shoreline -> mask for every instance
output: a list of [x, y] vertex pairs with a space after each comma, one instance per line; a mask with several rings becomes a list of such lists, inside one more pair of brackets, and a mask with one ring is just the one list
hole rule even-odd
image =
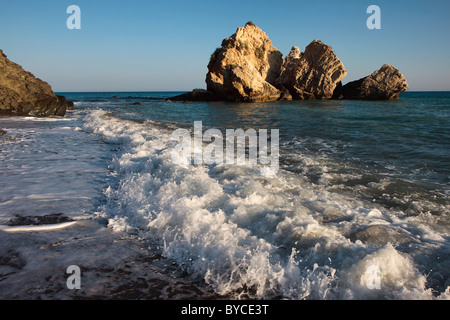
[[[231, 298], [214, 293], [189, 264], [191, 260], [180, 254], [185, 251], [185, 242], [200, 238], [203, 233], [184, 239], [149, 231], [147, 224], [166, 210], [152, 210], [148, 205], [169, 203], [172, 199], [189, 203], [195, 198], [211, 191], [219, 193], [218, 204], [198, 209], [205, 218], [214, 219], [223, 214], [216, 209], [224, 208], [228, 220], [223, 220], [225, 230], [230, 230], [240, 236], [246, 230], [272, 247], [266, 254], [274, 254], [269, 261], [269, 269], [290, 259], [288, 250], [297, 246], [289, 240], [299, 234], [306, 237], [295, 257], [301, 261], [317, 259], [318, 270], [307, 264], [300, 275], [300, 281], [317, 276], [324, 270], [324, 281], [334, 281], [327, 272], [337, 271], [337, 279], [352, 288], [352, 282], [346, 276], [348, 270], [339, 259], [348, 250], [355, 250], [356, 254], [347, 256], [358, 265], [357, 253], [379, 259], [393, 259], [403, 267], [414, 269], [420, 254], [420, 246], [426, 247], [441, 237], [439, 233], [427, 235], [421, 234], [421, 219], [426, 217], [403, 216], [388, 208], [394, 201], [383, 206], [368, 199], [354, 199], [354, 187], [364, 183], [364, 177], [349, 180], [348, 190], [340, 193], [316, 178], [322, 171], [322, 179], [347, 172], [333, 170], [332, 165], [317, 167], [321, 159], [312, 158], [315, 154], [299, 154], [312, 162], [312, 172], [303, 171], [299, 174], [295, 170], [283, 173], [283, 180], [273, 180], [275, 189], [270, 188], [272, 180], [267, 180], [264, 187], [253, 189], [252, 185], [262, 183], [245, 168], [223, 172], [224, 168], [202, 171], [194, 168], [187, 179], [182, 175], [173, 177], [200, 189], [182, 190], [159, 194], [147, 186], [151, 181], [165, 178], [177, 170], [153, 171], [151, 162], [169, 165], [155, 150], [167, 148], [166, 137], [174, 128], [162, 128], [142, 120], [125, 119], [118, 114], [111, 118], [110, 110], [86, 109], [90, 112], [79, 111], [69, 112], [67, 118], [20, 120], [22, 130], [11, 129], [11, 137], [20, 136], [26, 137], [17, 151], [28, 151], [31, 155], [37, 151], [41, 154], [32, 160], [29, 168], [20, 169], [20, 177], [39, 182], [38, 189], [46, 189], [43, 195], [24, 192], [18, 195], [11, 191], [1, 204], [5, 208], [13, 208], [24, 216], [29, 216], [31, 212], [41, 216], [62, 211], [76, 223], [60, 229], [38, 231], [32, 227], [14, 232], [0, 231], [0, 284], [5, 284], [9, 289], [0, 291], [0, 298], [29, 299], [90, 299], [97, 300], [140, 299], [157, 300], [210, 299], [215, 300]], [[70, 183], [57, 188], [70, 193], [66, 195], [52, 195], [52, 179], [42, 180], [25, 176], [36, 170], [49, 177], [48, 167]], [[79, 265], [82, 273], [82, 291], [71, 291], [66, 286], [67, 275], [64, 268], [70, 265]], [[184, 231], [193, 224], [186, 224], [196, 212], [187, 207], [174, 206], [167, 209], [178, 219], [175, 225]], [[314, 243], [326, 246], [328, 236], [338, 252], [321, 249], [332, 260], [327, 260], [321, 255], [300, 259], [300, 254], [308, 253]], [[221, 243], [207, 243], [199, 240], [191, 253], [195, 263], [203, 263], [195, 255], [214, 251]], [[88, 173], [82, 178], [97, 181], [83, 195], [71, 179], [84, 172]], [[249, 215], [235, 220], [233, 206], [239, 205]], [[251, 237], [240, 239], [245, 247], [234, 247], [234, 242], [230, 244], [231, 250], [247, 250], [246, 244], [253, 241]], [[97, 199], [84, 207], [76, 203], [85, 195]], [[91, 114], [86, 127], [72, 115]], [[204, 226], [208, 236], [213, 236], [217, 221]], [[445, 272], [442, 262], [432, 262], [434, 273]], [[266, 200], [272, 197], [282, 202], [265, 210]], [[434, 252], [426, 261], [445, 254], [446, 250], [429, 248]], [[433, 287], [426, 287], [428, 291], [434, 290], [444, 298], [440, 282]], [[314, 141], [305, 141], [306, 144], [294, 144], [296, 149], [311, 148]], [[151, 242], [158, 236], [168, 242], [167, 247]], [[212, 265], [219, 261], [213, 253], [204, 260]], [[118, 175], [116, 180], [100, 180], [111, 173]], [[370, 299], [370, 294], [356, 291], [355, 295]], [[243, 286], [244, 300], [253, 294]], [[139, 214], [142, 210], [155, 216], [141, 218]], [[275, 190], [288, 181], [286, 189], [280, 193]], [[52, 210], [33, 206], [40, 203], [49, 205]], [[408, 256], [415, 259], [414, 266], [402, 258]], [[392, 247], [383, 247], [388, 240], [398, 243]], [[417, 276], [421, 278], [428, 267], [421, 267]], [[279, 239], [269, 236], [282, 231], [284, 236]], [[13, 201], [23, 203], [24, 207], [14, 208]], [[288, 209], [291, 202], [293, 207], [303, 208], [295, 212]], [[367, 182], [384, 183], [369, 176]], [[81, 159], [89, 167], [77, 167]], [[135, 197], [142, 193], [154, 197], [146, 198]], [[93, 193], [95, 189], [106, 193], [98, 196]], [[19, 179], [15, 179], [14, 187], [20, 189]], [[248, 189], [242, 198], [239, 188]], [[91, 166], [101, 169], [90, 174]], [[61, 167], [55, 166], [54, 159], [59, 159]], [[275, 212], [275, 221], [266, 212]], [[169, 248], [168, 255], [171, 259], [161, 256]], [[98, 154], [92, 152], [99, 148], [105, 151]], [[256, 250], [248, 259], [258, 256]], [[263, 223], [265, 232], [258, 233]], [[275, 297], [273, 290], [266, 297]], [[106, 219], [112, 219], [111, 224], [107, 226]], [[68, 144], [73, 146], [66, 155]], [[164, 231], [168, 226], [162, 225], [160, 231]], [[148, 236], [140, 239], [135, 234]], [[219, 268], [211, 272], [224, 272]], [[426, 292], [416, 291], [424, 297]], [[279, 225], [270, 226], [273, 220]], [[129, 184], [132, 189], [122, 189]], [[146, 104], [137, 110], [146, 109]], [[72, 202], [75, 208], [67, 207]], [[11, 216], [18, 212], [9, 211]], [[253, 191], [259, 198], [253, 198]], [[230, 237], [228, 233], [219, 236]], [[319, 144], [321, 151], [325, 145]]]
[[[148, 244], [127, 234], [115, 232], [94, 220], [87, 219], [76, 221], [66, 228], [42, 231], [22, 230], [12, 233], [0, 229], [0, 243], [1, 281], [0, 300], [149, 300], [211, 299], [219, 297], [180, 272], [174, 262], [164, 258], [155, 251], [148, 250]], [[78, 265], [81, 270], [81, 290], [72, 290], [67, 287], [68, 275], [65, 270], [71, 265]], [[16, 243], [13, 249], [7, 247], [5, 243]], [[27, 252], [27, 260], [21, 257], [23, 252]], [[3, 275], [7, 267], [10, 271]]]

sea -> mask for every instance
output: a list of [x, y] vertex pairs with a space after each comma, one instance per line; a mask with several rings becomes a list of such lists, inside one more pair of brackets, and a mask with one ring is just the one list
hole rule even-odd
[[[55, 298], [249, 299], [326, 300], [381, 299], [450, 299], [450, 92], [406, 92], [394, 101], [287, 101], [251, 103], [165, 101], [181, 92], [67, 92], [62, 94], [76, 106], [64, 118], [0, 117], [0, 129], [7, 131], [0, 139], [0, 298], [50, 299]], [[202, 121], [202, 130], [217, 129], [224, 133], [229, 129], [279, 130], [279, 169], [265, 174], [258, 163], [174, 163], [172, 155], [178, 141], [172, 137], [177, 128], [193, 132], [195, 121]], [[65, 265], [78, 265], [82, 269], [81, 290], [71, 291], [65, 287]], [[67, 218], [54, 224], [12, 223], [22, 217], [46, 217], [50, 215]]]

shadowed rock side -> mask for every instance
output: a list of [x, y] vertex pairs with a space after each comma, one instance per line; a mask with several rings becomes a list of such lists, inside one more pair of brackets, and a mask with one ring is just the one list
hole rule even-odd
[[356, 81], [350, 82], [342, 87], [341, 95], [345, 99], [372, 100], [384, 100], [397, 99], [399, 95], [408, 89], [407, 79], [397, 69], [392, 66], [385, 64], [371, 75]]
[[10, 61], [4, 53], [0, 50], [0, 114], [20, 115], [43, 116], [64, 116], [69, 105], [65, 97], [56, 95], [52, 90], [49, 84], [37, 78], [31, 73], [26, 71], [19, 65]]

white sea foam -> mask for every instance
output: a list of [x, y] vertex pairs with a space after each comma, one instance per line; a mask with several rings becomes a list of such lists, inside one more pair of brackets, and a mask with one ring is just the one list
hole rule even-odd
[[103, 196], [101, 190], [101, 182], [105, 177], [105, 167], [110, 157], [107, 150], [98, 144], [98, 138], [89, 136], [84, 132], [76, 129], [82, 125], [78, 117], [72, 113], [63, 118], [50, 118], [16, 117], [0, 119], [0, 127], [6, 128], [7, 134], [3, 136], [0, 142], [0, 162], [2, 167], [0, 173], [0, 224], [7, 223], [13, 216], [39, 216], [60, 213], [73, 218], [86, 214], [93, 210], [93, 205], [99, 197]]
[[[110, 166], [117, 180], [104, 191], [109, 202], [97, 213], [109, 219], [109, 226], [118, 231], [128, 231], [159, 245], [165, 256], [174, 260], [187, 272], [203, 280], [218, 293], [237, 297], [309, 299], [343, 299], [388, 298], [393, 299], [446, 297], [445, 288], [450, 285], [445, 265], [449, 263], [448, 228], [439, 229], [422, 218], [387, 209], [370, 201], [360, 200], [351, 195], [329, 191], [325, 184], [313, 183], [304, 175], [282, 170], [275, 175], [262, 176], [258, 168], [247, 165], [217, 165], [201, 166], [174, 164], [171, 159], [171, 152], [176, 142], [171, 139], [171, 131], [156, 127], [151, 122], [139, 123], [116, 118], [101, 110], [92, 110], [86, 119], [84, 129], [110, 142], [121, 144], [121, 149], [112, 160]], [[374, 265], [379, 271], [380, 289], [367, 286], [370, 267]], [[441, 256], [442, 267], [438, 268], [430, 281], [427, 277], [432, 271], [437, 254]], [[394, 243], [372, 241], [390, 234]], [[369, 226], [384, 226], [364, 232]], [[309, 156], [310, 164], [318, 160]], [[428, 257], [425, 252], [434, 252]]]

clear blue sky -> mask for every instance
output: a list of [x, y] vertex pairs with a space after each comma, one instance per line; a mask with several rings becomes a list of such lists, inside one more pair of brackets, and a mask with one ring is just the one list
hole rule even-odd
[[[317, 39], [331, 45], [348, 70], [344, 83], [366, 76], [386, 63], [394, 65], [406, 76], [411, 90], [450, 90], [450, 1], [446, 0], [369, 0], [320, 0], [316, 1], [288, 0], [189, 1], [109, 0], [20, 0], [2, 1], [0, 3], [0, 47], [10, 59], [42, 79], [50, 83], [55, 91], [186, 91], [195, 88], [205, 88], [205, 76], [210, 55], [221, 43], [222, 39], [231, 35], [248, 21], [252, 21], [267, 33], [274, 44], [285, 56], [294, 44], [302, 50], [313, 40]], [[367, 15], [366, 10], [370, 4], [377, 4], [381, 9], [382, 30], [369, 30], [366, 26]], [[73, 4], [81, 8], [81, 30], [70, 30], [66, 27], [67, 7]]]

